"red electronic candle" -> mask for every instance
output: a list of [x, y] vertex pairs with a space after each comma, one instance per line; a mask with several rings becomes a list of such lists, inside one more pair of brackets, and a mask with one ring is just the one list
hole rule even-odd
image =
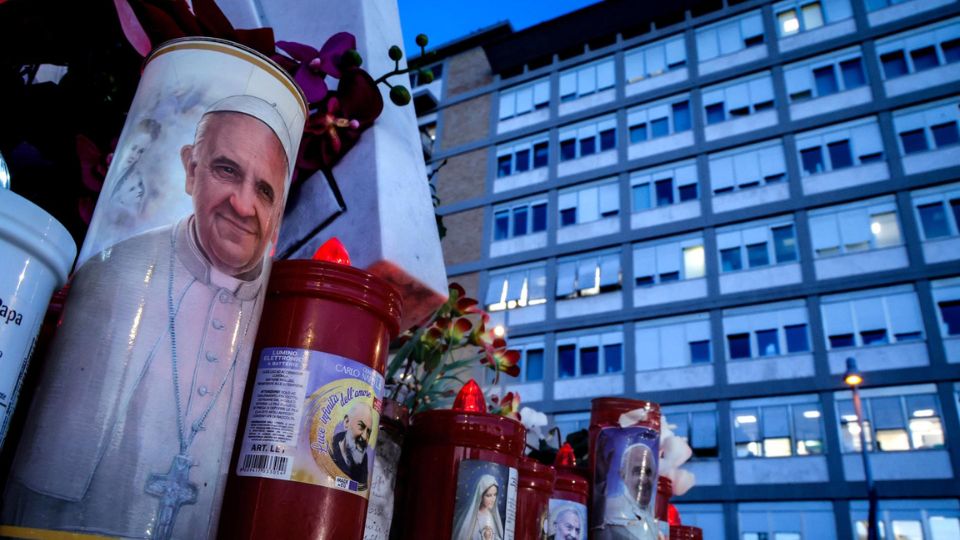
[[383, 371], [390, 338], [397, 335], [400, 316], [400, 297], [387, 283], [365, 271], [323, 261], [290, 260], [275, 262], [255, 350], [255, 363], [249, 380], [240, 425], [245, 430], [238, 434], [220, 527], [220, 537], [232, 539], [262, 538], [361, 539], [363, 534], [383, 392]]
[[516, 538], [518, 463], [525, 446], [525, 429], [519, 422], [500, 416], [486, 413], [479, 387], [468, 382], [456, 402], [465, 410], [431, 410], [414, 415], [405, 441], [401, 464], [401, 477], [394, 527], [397, 538], [473, 540], [487, 534], [495, 538]]
[[553, 467], [542, 464], [536, 460], [528, 457], [521, 457], [519, 464], [519, 483], [517, 509], [517, 521], [515, 539], [544, 539], [548, 534], [547, 526], [549, 502], [552, 494], [556, 477], [556, 472]]
[[[589, 484], [586, 478], [572, 467], [556, 466], [557, 472], [553, 493], [549, 502], [549, 514], [547, 522], [549, 535], [557, 539], [574, 538], [578, 540], [585, 537], [588, 524], [587, 517], [587, 505]], [[560, 455], [556, 461], [560, 461]]]
[[701, 528], [681, 525], [670, 526], [670, 533], [669, 540], [703, 540], [703, 534]]

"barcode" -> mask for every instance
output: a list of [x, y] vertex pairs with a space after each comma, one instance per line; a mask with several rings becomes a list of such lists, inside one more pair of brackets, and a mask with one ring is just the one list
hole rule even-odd
[[256, 472], [282, 476], [286, 476], [289, 457], [280, 456], [262, 455], [248, 454], [243, 457], [239, 472], [244, 473]]

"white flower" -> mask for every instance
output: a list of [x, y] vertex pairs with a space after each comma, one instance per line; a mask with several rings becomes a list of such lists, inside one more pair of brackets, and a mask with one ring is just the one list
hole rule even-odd
[[520, 414], [521, 422], [527, 430], [536, 434], [540, 440], [544, 438], [544, 437], [540, 428], [546, 426], [548, 422], [546, 414], [529, 407], [521, 407]]

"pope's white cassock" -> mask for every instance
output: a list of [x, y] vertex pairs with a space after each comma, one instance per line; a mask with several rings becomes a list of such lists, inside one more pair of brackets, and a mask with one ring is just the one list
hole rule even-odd
[[[174, 538], [206, 537], [213, 535], [234, 440], [252, 344], [260, 312], [258, 300], [263, 274], [251, 281], [241, 281], [213, 269], [198, 247], [193, 216], [174, 225], [127, 239], [86, 262], [74, 276], [73, 293], [68, 297], [63, 325], [56, 333], [47, 367], [30, 412], [31, 420], [21, 440], [3, 508], [3, 524], [46, 529], [61, 529], [146, 539], [157, 535], [157, 517], [161, 499], [146, 492], [150, 474], [166, 475], [195, 424], [202, 420], [202, 428], [184, 452], [192, 461], [188, 478], [196, 487], [196, 503], [180, 506], [171, 532]], [[179, 386], [179, 401], [174, 386], [174, 372]], [[178, 409], [181, 413], [182, 431], [178, 429]]]

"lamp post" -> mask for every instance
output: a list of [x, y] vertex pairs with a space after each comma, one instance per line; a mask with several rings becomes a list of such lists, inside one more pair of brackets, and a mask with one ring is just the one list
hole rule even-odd
[[871, 466], [867, 451], [866, 436], [864, 427], [861, 401], [858, 387], [863, 381], [854, 358], [850, 357], [846, 359], [846, 372], [844, 376], [844, 381], [852, 390], [854, 407], [860, 434], [861, 451], [866, 485], [868, 493], [868, 511], [867, 540], [878, 540], [877, 505], [877, 493], [873, 482]]

